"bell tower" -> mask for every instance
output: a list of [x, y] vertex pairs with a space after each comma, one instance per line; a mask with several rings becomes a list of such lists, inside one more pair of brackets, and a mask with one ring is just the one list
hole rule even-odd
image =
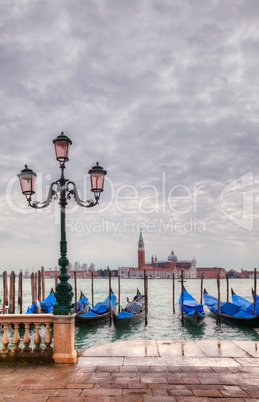
[[145, 263], [145, 248], [142, 234], [142, 230], [140, 230], [140, 232], [138, 244], [138, 268], [140, 268], [144, 267]]

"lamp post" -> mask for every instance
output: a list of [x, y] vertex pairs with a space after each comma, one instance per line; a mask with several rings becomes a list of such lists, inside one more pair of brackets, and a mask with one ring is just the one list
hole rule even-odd
[[103, 191], [104, 177], [107, 173], [98, 163], [88, 171], [91, 178], [91, 190], [94, 194], [94, 200], [83, 201], [79, 197], [76, 185], [73, 181], [66, 179], [64, 175], [65, 164], [69, 159], [69, 152], [72, 141], [63, 133], [53, 140], [55, 146], [56, 158], [60, 162], [61, 175], [59, 180], [51, 183], [47, 198], [44, 202], [32, 201], [32, 196], [35, 192], [35, 183], [36, 173], [29, 169], [27, 165], [18, 175], [20, 181], [22, 193], [25, 195], [29, 206], [35, 209], [41, 209], [47, 207], [50, 203], [52, 199], [59, 199], [60, 211], [60, 224], [61, 232], [59, 265], [61, 273], [58, 277], [60, 281], [57, 285], [55, 290], [56, 304], [54, 307], [54, 315], [68, 315], [73, 313], [73, 307], [71, 303], [73, 295], [72, 286], [67, 282], [70, 277], [67, 273], [67, 267], [69, 263], [67, 256], [66, 226], [65, 215], [67, 201], [72, 195], [78, 205], [87, 208], [93, 207], [98, 204], [101, 192]]

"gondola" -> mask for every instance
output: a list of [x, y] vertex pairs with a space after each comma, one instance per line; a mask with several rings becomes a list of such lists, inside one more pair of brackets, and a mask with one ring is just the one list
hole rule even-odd
[[[255, 309], [255, 315], [259, 314], [259, 299], [257, 295], [257, 299], [256, 303], [249, 301], [242, 297], [237, 295], [236, 294], [233, 289], [231, 289], [232, 297], [232, 302], [242, 307], [243, 310], [249, 313], [254, 315], [254, 307]], [[252, 290], [252, 294], [254, 298], [254, 296], [253, 289]]]
[[139, 322], [145, 317], [145, 296], [141, 294], [139, 290], [137, 288], [137, 293], [134, 297], [132, 302], [127, 301], [129, 302], [128, 303], [125, 308], [117, 315], [114, 311], [113, 315], [113, 319], [114, 325], [116, 328]]
[[[83, 325], [87, 325], [97, 323], [104, 320], [109, 318], [110, 314], [110, 298], [109, 296], [102, 302], [98, 302], [93, 308], [88, 310], [88, 311], [80, 313], [80, 311], [76, 316], [76, 325], [80, 326]], [[116, 301], [116, 297], [114, 293], [112, 291], [111, 295], [111, 299], [112, 309], [115, 310]]]
[[56, 299], [55, 297], [53, 288], [51, 288], [51, 290], [48, 296], [42, 301], [41, 302], [38, 300], [28, 307], [26, 314], [32, 314], [43, 313], [48, 314], [53, 312], [54, 306], [56, 303]]
[[[205, 316], [203, 305], [196, 301], [191, 294], [187, 292], [185, 288], [184, 287], [183, 294], [183, 317], [185, 321], [195, 326], [199, 326], [200, 325], [204, 322]], [[179, 309], [181, 312], [182, 306], [182, 292], [179, 299]]]
[[[259, 314], [253, 315], [253, 311], [248, 308], [245, 309], [241, 306], [237, 304], [228, 302], [220, 302], [220, 312], [219, 316], [221, 321], [228, 323], [255, 328], [259, 328]], [[209, 295], [205, 288], [204, 290], [204, 301], [207, 306], [210, 310], [212, 314], [216, 319], [217, 316], [217, 311], [218, 299], [213, 296]]]
[[87, 297], [86, 297], [82, 291], [81, 291], [79, 300], [77, 302], [77, 314], [80, 314], [78, 315], [85, 313], [89, 310], [89, 301]]

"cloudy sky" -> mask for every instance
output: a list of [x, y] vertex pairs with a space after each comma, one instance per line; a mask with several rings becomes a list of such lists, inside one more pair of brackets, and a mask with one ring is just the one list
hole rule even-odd
[[66, 177], [76, 182], [83, 199], [91, 198], [88, 171], [97, 161], [109, 172], [99, 205], [91, 209], [79, 208], [70, 200], [67, 211], [68, 258], [72, 262], [95, 263], [97, 268], [125, 266], [136, 266], [139, 229], [143, 229], [147, 261], [154, 255], [160, 260], [165, 260], [173, 249], [179, 260], [196, 258], [198, 267], [214, 266], [237, 269], [258, 267], [259, 255], [258, 192], [259, 166], [259, 4], [258, 0], [122, 0], [43, 0], [0, 0], [1, 147], [0, 220], [0, 269], [37, 269], [41, 266], [55, 267], [59, 256], [59, 207], [56, 200], [47, 209], [38, 211], [28, 207], [16, 176], [26, 164], [37, 173], [37, 192], [34, 200], [44, 201], [50, 183], [58, 179], [60, 174], [52, 140], [63, 131], [72, 141], [70, 159], [66, 166]]

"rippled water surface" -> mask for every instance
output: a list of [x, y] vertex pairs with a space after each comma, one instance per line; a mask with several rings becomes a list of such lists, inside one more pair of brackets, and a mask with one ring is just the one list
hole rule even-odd
[[[159, 340], [170, 339], [180, 340], [185, 339], [203, 339], [258, 340], [259, 329], [255, 329], [228, 325], [222, 322], [221, 326], [217, 326], [215, 319], [210, 314], [206, 306], [204, 307], [207, 314], [203, 325], [199, 327], [193, 327], [186, 324], [182, 327], [179, 315], [179, 310], [178, 301], [180, 293], [180, 283], [175, 279], [175, 292], [176, 314], [173, 314], [172, 303], [172, 279], [152, 279], [148, 281], [149, 306], [148, 323], [146, 327], [144, 321], [128, 327], [117, 329], [113, 327], [109, 327], [109, 323], [101, 323], [101, 324], [76, 328], [76, 347], [79, 352], [91, 346], [108, 342], [139, 339], [155, 339]], [[121, 306], [124, 307], [126, 303], [126, 297], [132, 298], [135, 294], [138, 287], [141, 292], [145, 291], [143, 280], [137, 279], [121, 279]], [[254, 283], [252, 279], [234, 279], [229, 281], [229, 290], [232, 286], [236, 293], [252, 301], [251, 292]], [[108, 279], [94, 279], [94, 303], [104, 300], [108, 294]], [[198, 300], [200, 300], [201, 288], [201, 282], [197, 279], [190, 279], [185, 282], [186, 289]], [[91, 302], [91, 280], [85, 279], [77, 279], [78, 296], [81, 289]], [[217, 297], [217, 285], [215, 279], [207, 279], [202, 283], [209, 293]], [[30, 279], [24, 280], [24, 311], [31, 302], [30, 289]], [[226, 302], [226, 280], [222, 279], [220, 282], [221, 286], [221, 300]], [[118, 281], [116, 277], [112, 282], [113, 291], [117, 296], [118, 286]], [[46, 294], [54, 284], [54, 280], [48, 279], [46, 282]], [[73, 287], [73, 280], [71, 284]]]

